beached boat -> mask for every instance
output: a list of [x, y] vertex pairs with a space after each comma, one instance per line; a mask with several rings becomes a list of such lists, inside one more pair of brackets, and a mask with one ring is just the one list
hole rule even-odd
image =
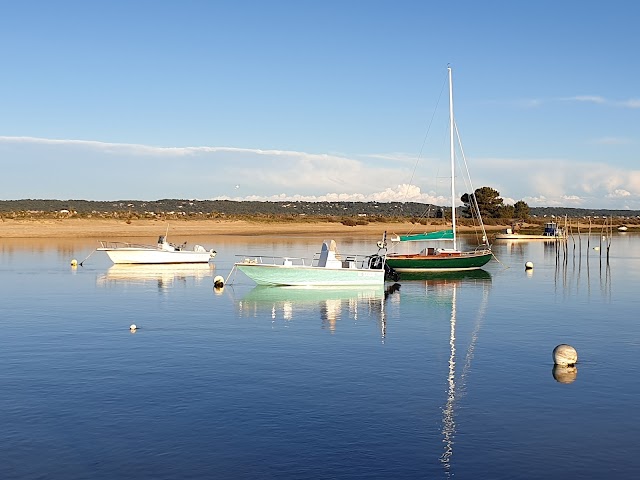
[[620, 232], [625, 232], [629, 229], [628, 228], [626, 225], [622, 225], [617, 228], [617, 230]]
[[387, 256], [387, 265], [399, 273], [406, 272], [472, 270], [480, 268], [490, 261], [493, 255], [487, 240], [479, 209], [474, 195], [470, 194], [470, 209], [478, 221], [482, 232], [482, 240], [483, 244], [470, 251], [463, 251], [458, 248], [458, 242], [456, 230], [456, 205], [455, 170], [456, 149], [455, 138], [457, 131], [453, 114], [453, 102], [452, 71], [448, 66], [449, 94], [449, 114], [451, 189], [452, 228], [440, 231], [418, 234], [400, 235], [390, 238], [395, 248], [402, 242], [425, 242], [434, 241], [451, 243], [449, 248], [427, 247], [417, 253], [405, 253], [389, 252]]
[[336, 242], [332, 240], [325, 240], [322, 245], [320, 253], [315, 254], [312, 259], [308, 259], [296, 257], [252, 256], [238, 255], [241, 260], [235, 263], [233, 267], [241, 271], [259, 285], [300, 286], [346, 286], [369, 285], [383, 285], [385, 278], [385, 269], [386, 245], [384, 241], [378, 243], [378, 252], [372, 255], [350, 254], [343, 254], [338, 252]]
[[157, 245], [146, 245], [123, 242], [100, 241], [101, 247], [97, 248], [97, 251], [105, 252], [114, 264], [166, 264], [189, 263], [207, 263], [215, 257], [216, 253], [213, 249], [208, 250], [200, 245], [195, 245], [190, 251], [186, 246], [186, 242], [180, 245], [173, 244], [168, 242], [165, 234], [159, 237]]
[[557, 222], [549, 222], [545, 224], [544, 231], [542, 234], [526, 234], [514, 233], [513, 228], [508, 228], [505, 232], [496, 234], [495, 236], [495, 240], [541, 240], [552, 241], [557, 239], [564, 238], [565, 234], [562, 228], [558, 227]]

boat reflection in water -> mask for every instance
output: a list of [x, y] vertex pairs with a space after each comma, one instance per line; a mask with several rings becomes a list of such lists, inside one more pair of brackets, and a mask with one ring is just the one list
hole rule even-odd
[[477, 270], [438, 272], [402, 273], [399, 278], [400, 290], [400, 295], [393, 299], [393, 303], [417, 303], [430, 305], [439, 304], [446, 306], [451, 306], [451, 286], [466, 287], [480, 286], [485, 290], [491, 286], [492, 278], [490, 273], [482, 269]]
[[474, 269], [476, 270], [458, 271], [428, 272], [402, 272], [399, 277], [399, 282], [403, 283], [407, 281], [424, 281], [428, 284], [441, 284], [452, 283], [463, 284], [490, 283], [492, 278], [488, 271], [481, 269]]
[[385, 297], [394, 286], [385, 288], [382, 284], [378, 286], [344, 287], [313, 287], [257, 286], [247, 293], [237, 304], [240, 315], [246, 317], [255, 317], [265, 313], [269, 314], [272, 321], [283, 320], [287, 322], [299, 317], [308, 316], [309, 312], [318, 310], [324, 327], [334, 334], [339, 319], [345, 317], [356, 321], [362, 316], [370, 317], [374, 316], [378, 318], [380, 328], [384, 339], [386, 327], [385, 322], [384, 303]]
[[191, 279], [197, 285], [207, 278], [212, 276], [215, 271], [214, 264], [204, 264], [146, 264], [142, 265], [132, 264], [116, 264], [112, 266], [102, 275], [98, 277], [97, 284], [103, 286], [111, 286], [115, 284], [142, 285], [155, 283], [160, 291], [173, 287], [177, 284], [182, 284], [186, 285]]

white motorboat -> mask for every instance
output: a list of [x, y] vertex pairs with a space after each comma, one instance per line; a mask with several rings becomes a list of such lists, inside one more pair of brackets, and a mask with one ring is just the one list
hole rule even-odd
[[186, 242], [180, 245], [173, 244], [168, 242], [165, 235], [159, 237], [157, 245], [143, 245], [124, 242], [100, 241], [101, 246], [96, 250], [105, 252], [114, 264], [166, 264], [189, 263], [207, 263], [215, 257], [216, 251], [212, 249], [207, 250], [202, 245], [195, 245], [190, 251], [186, 246]]
[[544, 232], [541, 234], [526, 234], [514, 233], [513, 228], [509, 228], [503, 233], [495, 234], [495, 240], [540, 240], [551, 241], [564, 238], [565, 236], [563, 229], [558, 226], [556, 222], [547, 222], [544, 227]]
[[242, 259], [235, 263], [233, 267], [241, 271], [259, 285], [286, 286], [347, 286], [370, 285], [384, 285], [385, 275], [386, 242], [378, 242], [378, 253], [371, 255], [358, 255], [338, 253], [335, 240], [325, 240], [322, 245], [321, 252], [317, 254], [311, 259], [307, 259], [295, 257], [253, 256], [238, 255]]

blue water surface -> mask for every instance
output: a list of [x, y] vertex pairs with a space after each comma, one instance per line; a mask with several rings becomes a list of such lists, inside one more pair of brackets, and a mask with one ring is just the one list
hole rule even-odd
[[[130, 268], [114, 266], [87, 240], [0, 240], [0, 418], [0, 479], [251, 479], [540, 478], [635, 478], [640, 468], [637, 400], [640, 396], [640, 326], [639, 322], [640, 237], [630, 234], [614, 236], [607, 264], [606, 249], [592, 250], [599, 238], [558, 252], [554, 243], [495, 243], [495, 259], [481, 273], [402, 280], [379, 289], [290, 289], [257, 287], [239, 272], [232, 273], [222, 292], [212, 288], [215, 275], [229, 277], [236, 254], [305, 255], [319, 250], [322, 238], [225, 237], [189, 240], [218, 250], [213, 266]], [[554, 370], [552, 351], [561, 342], [576, 347], [580, 359], [575, 370]], [[335, 238], [343, 252], [375, 252], [375, 240]], [[89, 257], [80, 267], [73, 268], [69, 261]], [[534, 262], [533, 270], [525, 271], [526, 261]]]

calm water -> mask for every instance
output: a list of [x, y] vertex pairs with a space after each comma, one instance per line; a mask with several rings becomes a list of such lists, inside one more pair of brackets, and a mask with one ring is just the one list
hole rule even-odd
[[[239, 272], [218, 294], [212, 286], [214, 275], [228, 276], [236, 254], [302, 255], [318, 251], [322, 239], [301, 237], [275, 241], [249, 237], [189, 238], [219, 252], [214, 267], [127, 268], [112, 266], [105, 255], [94, 253], [81, 268], [70, 268], [71, 259], [83, 260], [97, 245], [87, 240], [0, 240], [0, 389], [0, 479], [249, 479], [542, 478], [635, 478], [640, 469], [638, 412], [640, 361], [640, 237], [629, 234], [614, 237], [609, 267], [591, 247], [557, 267], [555, 247], [539, 243], [495, 243], [494, 250], [501, 263], [492, 261], [481, 274], [423, 280], [402, 280], [383, 289], [317, 290], [258, 288]], [[559, 343], [570, 343], [579, 353], [577, 372], [553, 371], [552, 350]], [[351, 241], [336, 237], [341, 252], [370, 252], [377, 239]], [[524, 272], [526, 261], [534, 262], [534, 271]], [[140, 329], [132, 335], [127, 327], [134, 322]]]

